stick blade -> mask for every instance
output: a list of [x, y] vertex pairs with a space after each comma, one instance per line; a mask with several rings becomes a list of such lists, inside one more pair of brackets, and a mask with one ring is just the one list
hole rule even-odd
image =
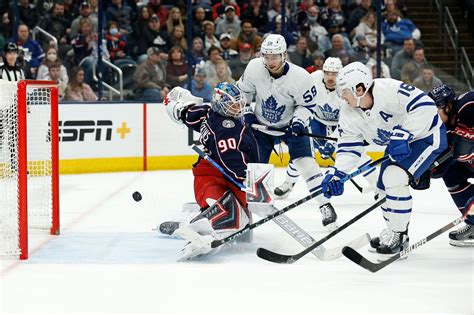
[[285, 264], [289, 264], [294, 262], [292, 256], [279, 254], [268, 250], [264, 248], [258, 248], [257, 251], [257, 256], [265, 260], [275, 263]]
[[375, 264], [371, 262], [364, 257], [354, 249], [352, 247], [346, 246], [345, 246], [342, 251], [343, 255], [352, 261], [365, 269], [370, 270], [368, 271], [374, 272], [378, 271], [380, 268], [379, 264]]

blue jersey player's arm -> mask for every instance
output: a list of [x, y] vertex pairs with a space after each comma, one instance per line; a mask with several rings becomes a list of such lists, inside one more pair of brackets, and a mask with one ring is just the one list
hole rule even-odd
[[201, 125], [205, 120], [210, 109], [210, 106], [206, 105], [194, 105], [189, 108], [188, 108], [186, 113], [184, 117], [184, 121], [185, 125], [197, 132], [199, 132], [201, 127]]

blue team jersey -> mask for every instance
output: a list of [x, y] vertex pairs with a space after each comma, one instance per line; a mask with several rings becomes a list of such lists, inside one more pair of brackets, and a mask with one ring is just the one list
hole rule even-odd
[[240, 120], [232, 117], [224, 117], [213, 111], [209, 106], [205, 105], [198, 106], [196, 105], [189, 108], [186, 114], [185, 123], [187, 126], [200, 133], [200, 140], [206, 149], [211, 158], [224, 168], [234, 179], [240, 182], [244, 181], [246, 177], [247, 163], [255, 163], [259, 162], [258, 144], [251, 130], [243, 125]]

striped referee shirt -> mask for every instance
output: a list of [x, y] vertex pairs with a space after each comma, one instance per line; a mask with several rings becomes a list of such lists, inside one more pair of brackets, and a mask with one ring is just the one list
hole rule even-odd
[[11, 67], [4, 63], [0, 63], [0, 79], [6, 80], [9, 81], [18, 81], [24, 79], [25, 79], [24, 71], [20, 68], [16, 66], [12, 67]]

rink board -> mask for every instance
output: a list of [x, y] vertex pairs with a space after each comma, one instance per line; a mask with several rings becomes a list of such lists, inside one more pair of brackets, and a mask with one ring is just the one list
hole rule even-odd
[[[191, 148], [192, 143], [197, 143], [198, 133], [189, 131], [187, 127], [178, 125], [170, 120], [162, 103], [66, 103], [59, 106], [60, 118], [59, 126], [60, 146], [60, 173], [65, 174], [100, 172], [156, 170], [189, 169], [197, 161], [197, 156]], [[270, 161], [277, 166], [286, 166], [289, 160], [286, 146], [282, 146], [281, 158], [273, 153]], [[382, 153], [378, 147], [368, 147], [369, 154], [374, 158], [380, 157]], [[323, 160], [316, 156], [318, 163], [322, 166], [329, 166], [331, 161]]]

